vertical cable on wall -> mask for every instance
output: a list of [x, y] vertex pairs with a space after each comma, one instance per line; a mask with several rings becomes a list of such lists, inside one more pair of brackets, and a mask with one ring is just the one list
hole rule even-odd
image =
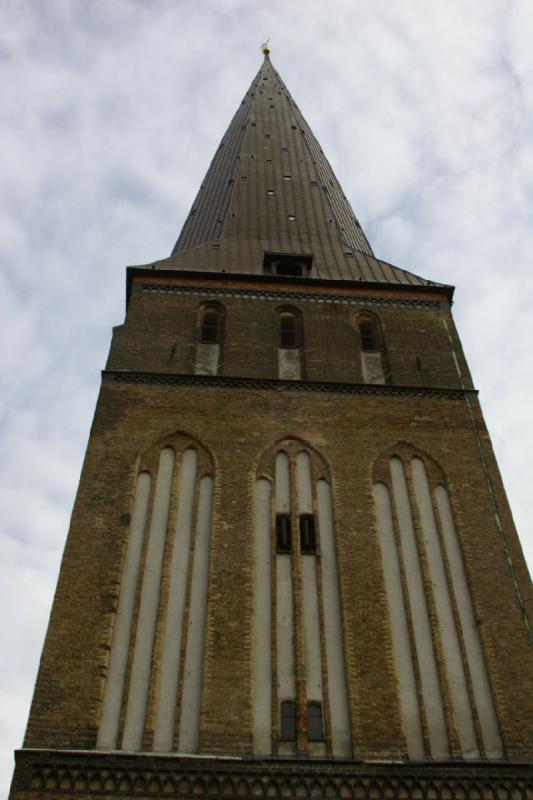
[[[321, 710], [323, 706], [322, 663], [317, 579], [316, 568], [316, 556], [313, 552], [301, 556], [301, 563], [303, 607], [304, 644], [306, 679], [306, 694], [308, 703], [314, 701], [318, 702]], [[298, 515], [313, 515], [311, 471], [309, 455], [302, 450], [297, 456]], [[325, 742], [309, 742], [310, 752], [315, 755], [325, 755]]]
[[170, 583], [164, 627], [163, 645], [160, 672], [159, 698], [154, 731], [153, 750], [167, 752], [173, 749], [177, 700], [179, 681], [181, 647], [186, 598], [193, 511], [197, 465], [197, 451], [187, 447], [182, 456], [180, 476], [177, 514], [170, 569]]
[[[276, 619], [277, 685], [278, 703], [280, 707], [283, 701], [296, 699], [295, 653], [294, 648], [294, 611], [292, 581], [292, 557], [290, 553], [278, 553], [276, 555]], [[286, 452], [279, 452], [276, 457], [275, 468], [275, 508], [277, 514], [290, 514], [290, 485], [289, 458]], [[289, 754], [295, 752], [296, 747], [293, 741], [280, 742], [280, 750]]]

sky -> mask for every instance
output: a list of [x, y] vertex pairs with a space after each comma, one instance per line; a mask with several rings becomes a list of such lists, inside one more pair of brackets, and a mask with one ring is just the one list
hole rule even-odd
[[432, 0], [327, 0], [268, 0], [112, 0], [0, 0], [0, 315], [1, 335], [0, 454], [3, 476], [0, 488], [0, 797], [7, 796], [14, 749], [21, 744], [71, 510], [113, 325], [124, 320], [125, 266], [150, 262], [168, 256], [220, 139], [261, 63], [260, 44], [270, 36], [271, 58], [324, 149], [378, 257], [430, 279], [456, 286], [454, 315], [472, 371], [527, 558], [533, 565], [533, 519], [528, 507], [533, 470], [529, 455], [533, 434], [533, 334], [531, 258], [533, 251], [533, 5], [530, 0]]

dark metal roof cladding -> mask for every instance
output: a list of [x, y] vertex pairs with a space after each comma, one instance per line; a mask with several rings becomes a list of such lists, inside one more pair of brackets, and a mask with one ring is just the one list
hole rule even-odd
[[350, 280], [374, 283], [440, 286], [375, 258], [371, 248], [321, 148], [267, 54], [217, 150], [170, 258], [157, 262], [154, 268], [247, 274], [262, 274], [264, 253], [304, 254], [313, 256], [311, 278]]

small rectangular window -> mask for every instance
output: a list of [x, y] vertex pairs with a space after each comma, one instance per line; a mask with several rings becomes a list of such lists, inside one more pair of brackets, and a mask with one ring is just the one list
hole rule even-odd
[[281, 703], [280, 716], [280, 739], [287, 741], [296, 741], [296, 703], [293, 701], [285, 701]]
[[308, 741], [323, 741], [324, 737], [323, 733], [322, 714], [321, 704], [317, 702], [312, 702], [308, 704], [307, 715], [307, 723]]
[[292, 541], [291, 520], [289, 514], [278, 514], [276, 518], [276, 548], [278, 553], [291, 553]]
[[312, 554], [316, 553], [316, 537], [314, 521], [314, 516], [311, 514], [302, 514], [299, 521], [300, 533], [300, 547], [302, 553], [308, 553]]

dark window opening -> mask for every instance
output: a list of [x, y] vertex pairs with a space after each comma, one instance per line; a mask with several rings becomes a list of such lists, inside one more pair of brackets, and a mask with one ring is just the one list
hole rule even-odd
[[[264, 273], [292, 277], [301, 277], [310, 275], [312, 267], [312, 255], [307, 254], [281, 253], [267, 252], [264, 253], [263, 264], [263, 269]], [[291, 214], [288, 221], [295, 221], [295, 215]]]
[[324, 738], [323, 731], [321, 703], [312, 702], [308, 704], [307, 713], [307, 725], [308, 741], [322, 741]]
[[278, 514], [276, 517], [276, 548], [278, 553], [290, 553], [292, 540], [291, 523], [290, 514]]
[[218, 343], [219, 337], [219, 315], [217, 311], [213, 309], [209, 309], [204, 312], [202, 321], [201, 336], [201, 341], [204, 343]]
[[294, 276], [303, 276], [303, 269], [302, 265], [294, 262], [284, 261], [286, 262], [279, 262], [275, 264], [275, 273], [279, 275]]
[[295, 315], [291, 313], [282, 313], [280, 316], [280, 346], [283, 348], [289, 348], [298, 347], [298, 339], [297, 320]]
[[361, 337], [361, 349], [366, 352], [379, 351], [379, 342], [375, 324], [369, 320], [362, 320], [359, 325], [359, 329]]
[[296, 703], [293, 701], [284, 701], [281, 703], [280, 720], [280, 739], [288, 741], [296, 741]]
[[314, 516], [311, 514], [302, 514], [299, 521], [300, 533], [300, 547], [302, 553], [316, 553], [316, 537], [314, 520]]

